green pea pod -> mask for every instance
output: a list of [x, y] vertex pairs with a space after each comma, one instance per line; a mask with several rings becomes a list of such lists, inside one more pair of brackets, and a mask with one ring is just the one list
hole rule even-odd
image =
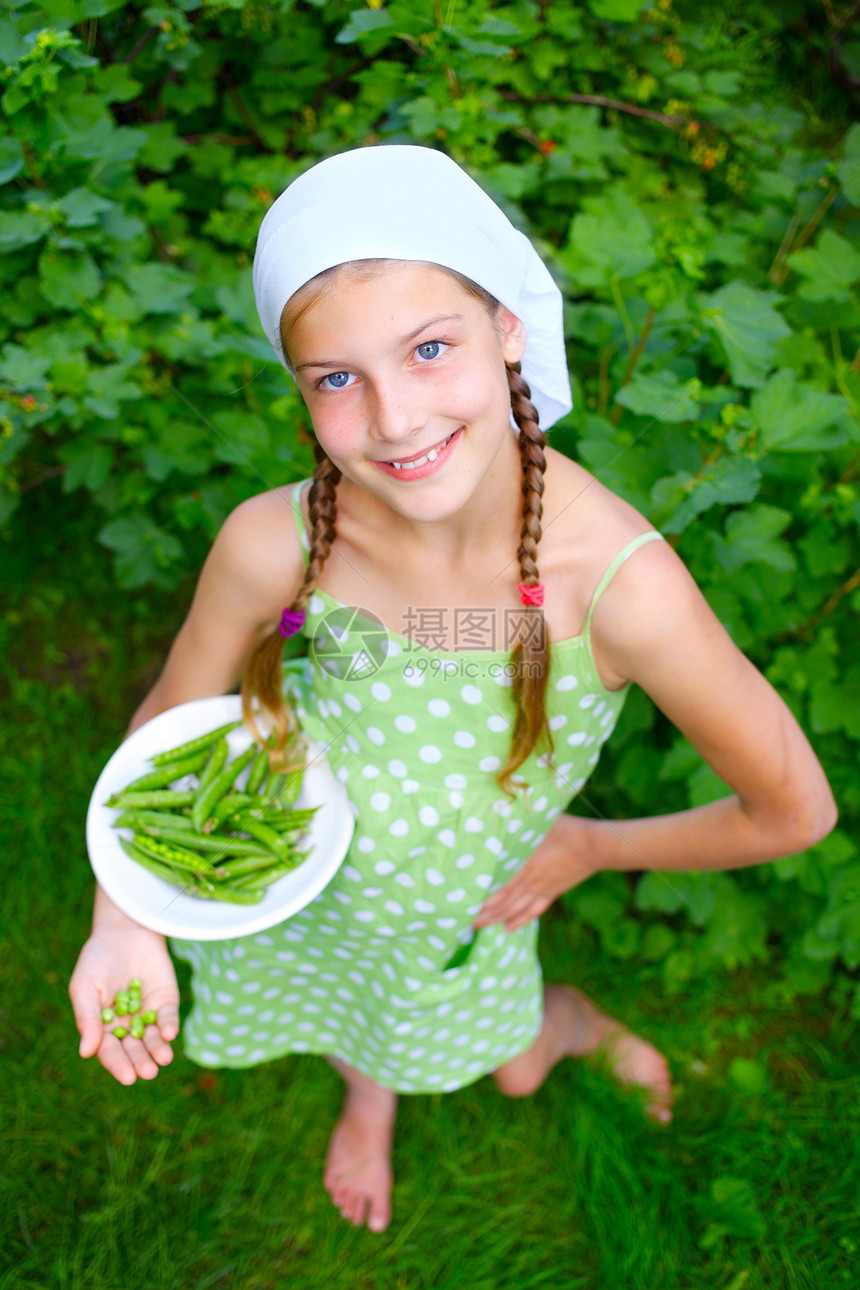
[[262, 890], [245, 891], [225, 886], [221, 886], [205, 894], [206, 898], [210, 898], [226, 902], [242, 904], [258, 904], [264, 897], [266, 893]]
[[229, 791], [238, 775], [256, 756], [256, 747], [252, 744], [220, 773], [202, 792], [197, 794], [193, 803], [191, 817], [193, 825], [198, 833], [203, 833], [204, 822], [208, 820], [218, 801]]
[[269, 769], [269, 756], [266, 749], [262, 748], [258, 752], [248, 778], [245, 790], [248, 794], [256, 794], [260, 791]]
[[178, 809], [184, 806], [192, 806], [195, 795], [193, 791], [175, 791], [167, 789], [129, 792], [124, 790], [108, 799], [105, 806], [122, 809], [154, 808], [165, 807]]
[[283, 781], [276, 793], [272, 791], [266, 793], [268, 803], [276, 802], [283, 810], [291, 807], [297, 798], [301, 785], [304, 773], [304, 767], [279, 778]]
[[161, 828], [167, 828], [177, 832], [190, 833], [194, 831], [190, 818], [182, 814], [165, 811], [130, 810], [125, 812], [113, 822], [113, 827], [117, 829], [127, 827], [134, 829]]
[[283, 856], [272, 852], [265, 852], [260, 854], [232, 857], [224, 864], [217, 867], [212, 876], [221, 880], [230, 880], [241, 877], [250, 873], [255, 873], [273, 865], [285, 863]]
[[248, 794], [236, 792], [226, 794], [216, 805], [210, 816], [206, 821], [203, 829], [204, 833], [210, 833], [238, 811], [254, 804], [258, 799]]
[[212, 868], [210, 862], [184, 847], [167, 843], [146, 834], [136, 833], [133, 838], [133, 845], [159, 863], [196, 874], [209, 874]]
[[145, 826], [143, 830], [147, 835], [194, 850], [215, 852], [224, 855], [241, 855], [268, 854], [260, 843], [244, 839], [218, 834], [201, 835], [159, 827]]
[[288, 844], [282, 836], [268, 825], [256, 819], [251, 812], [243, 811], [236, 814], [233, 818], [235, 827], [249, 834], [280, 858], [285, 858], [288, 847]]
[[188, 774], [197, 774], [205, 765], [208, 755], [204, 752], [190, 756], [186, 758], [163, 765], [126, 785], [122, 792], [140, 792], [145, 790], [162, 788]]
[[199, 778], [197, 792], [201, 794], [223, 769], [226, 763], [229, 750], [229, 746], [226, 739], [222, 737], [213, 744]]
[[[120, 844], [128, 856], [137, 863], [146, 868], [171, 885], [183, 885], [176, 870], [157, 860], [123, 837], [120, 837]], [[117, 999], [117, 1003], [124, 1003], [127, 1012], [128, 1002], [127, 995], [124, 1000]], [[118, 1015], [122, 1015], [117, 1008]]]
[[475, 941], [474, 937], [465, 944], [461, 944], [444, 965], [442, 970], [448, 970], [460, 967], [467, 962], [472, 952]]
[[293, 871], [294, 866], [290, 864], [274, 865], [257, 873], [252, 874], [239, 881], [237, 885], [242, 890], [251, 890], [264, 889], [280, 878]]
[[240, 726], [242, 721], [237, 720], [198, 737], [174, 749], [156, 755], [150, 758], [151, 763], [158, 766], [203, 751], [207, 752], [215, 742]]

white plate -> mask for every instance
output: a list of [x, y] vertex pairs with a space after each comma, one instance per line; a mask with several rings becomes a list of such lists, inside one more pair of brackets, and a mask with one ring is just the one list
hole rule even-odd
[[[333, 775], [319, 747], [308, 742], [308, 761], [296, 807], [320, 807], [312, 818], [301, 848], [310, 852], [297, 869], [273, 883], [259, 904], [246, 906], [205, 900], [185, 894], [127, 857], [119, 842], [120, 832], [111, 826], [121, 812], [103, 805], [110, 796], [153, 767], [148, 758], [241, 717], [240, 696], [221, 696], [189, 702], [161, 713], [132, 734], [113, 755], [99, 777], [89, 804], [86, 832], [90, 862], [100, 885], [121, 910], [143, 926], [170, 936], [200, 941], [232, 938], [260, 932], [290, 917], [309, 903], [331, 881], [346, 856], [354, 828], [354, 817], [345, 789]], [[228, 735], [231, 760], [249, 746], [252, 737], [243, 725]]]

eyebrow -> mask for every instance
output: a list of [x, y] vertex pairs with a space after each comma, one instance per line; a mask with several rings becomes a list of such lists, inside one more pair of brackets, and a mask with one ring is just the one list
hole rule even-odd
[[[401, 348], [407, 345], [428, 328], [444, 322], [463, 321], [464, 315], [460, 314], [447, 314], [434, 316], [424, 321], [410, 333], [400, 338], [395, 343], [395, 348]], [[317, 359], [303, 362], [293, 367], [296, 373], [312, 368], [339, 368], [348, 369], [350, 365], [348, 360], [333, 360]]]

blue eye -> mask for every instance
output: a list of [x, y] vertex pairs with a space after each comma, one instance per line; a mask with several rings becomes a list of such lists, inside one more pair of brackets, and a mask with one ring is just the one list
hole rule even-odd
[[416, 352], [421, 358], [431, 360], [439, 356], [443, 342], [434, 341], [430, 342], [426, 342], [418, 346]]
[[326, 382], [330, 383], [328, 388], [341, 389], [345, 387], [349, 383], [350, 373], [344, 371], [328, 374], [320, 381], [320, 385], [324, 386]]

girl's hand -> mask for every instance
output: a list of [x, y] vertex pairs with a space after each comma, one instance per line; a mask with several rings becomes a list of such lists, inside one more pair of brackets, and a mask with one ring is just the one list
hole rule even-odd
[[[106, 1070], [122, 1084], [131, 1086], [137, 1078], [154, 1079], [160, 1067], [173, 1061], [169, 1043], [179, 1031], [179, 994], [173, 965], [163, 937], [121, 916], [95, 924], [93, 933], [82, 949], [69, 986], [69, 992], [81, 1038], [80, 1055], [85, 1058], [95, 1055]], [[142, 1009], [157, 1012], [157, 1025], [147, 1025], [143, 1039], [126, 1038], [119, 1040], [111, 1033], [116, 1022], [102, 1023], [101, 1009], [112, 1005], [117, 993], [135, 976], [142, 980]], [[124, 1017], [119, 1024], [128, 1024]]]
[[515, 931], [543, 913], [559, 895], [584, 881], [599, 869], [592, 842], [593, 823], [572, 815], [561, 815], [522, 867], [508, 882], [485, 901], [473, 924], [475, 929], [497, 923], [504, 923], [507, 932]]

